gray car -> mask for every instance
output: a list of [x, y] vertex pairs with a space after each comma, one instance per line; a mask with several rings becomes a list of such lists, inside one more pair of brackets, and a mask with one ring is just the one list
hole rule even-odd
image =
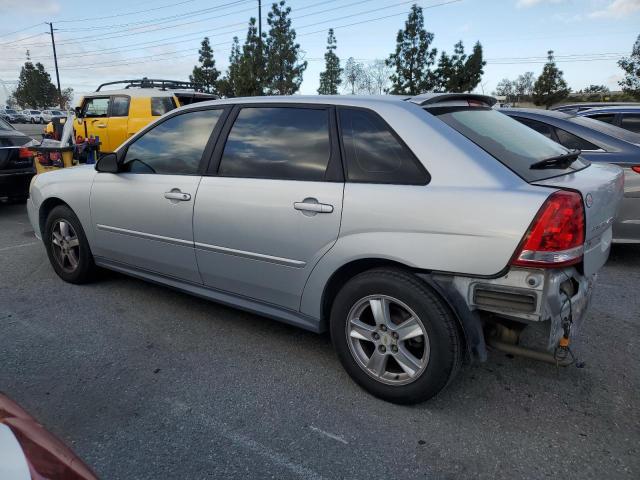
[[[98, 265], [318, 332], [329, 330], [341, 363], [356, 382], [377, 396], [398, 403], [418, 402], [434, 396], [452, 380], [465, 357], [486, 359], [485, 330], [503, 332], [491, 342], [528, 354], [563, 363], [571, 353], [568, 346], [586, 313], [596, 274], [608, 259], [613, 219], [622, 196], [622, 170], [616, 166], [589, 164], [565, 148], [492, 109], [494, 98], [465, 94], [434, 94], [411, 97], [294, 96], [240, 98], [199, 103], [173, 110], [142, 130], [94, 166], [81, 166], [38, 175], [31, 186], [28, 212], [33, 228], [44, 244], [55, 272], [68, 283], [88, 282]], [[543, 343], [554, 355], [516, 345], [519, 333], [529, 323], [547, 327], [548, 337]]]
[[580, 114], [573, 114], [535, 109], [504, 109], [502, 112], [568, 148], [581, 150], [583, 158], [592, 162], [609, 163], [621, 166], [625, 173], [625, 195], [613, 229], [613, 241], [617, 243], [640, 243], [640, 135], [594, 119], [584, 117]]

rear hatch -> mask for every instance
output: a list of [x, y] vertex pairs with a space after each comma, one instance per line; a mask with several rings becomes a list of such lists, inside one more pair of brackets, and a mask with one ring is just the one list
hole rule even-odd
[[624, 175], [622, 169], [616, 166], [605, 164], [594, 164], [577, 172], [575, 172], [534, 183], [539, 186], [573, 190], [581, 193], [584, 205], [585, 219], [584, 270], [586, 275], [594, 274], [604, 265], [608, 257], [612, 236], [612, 227], [617, 210], [623, 196], [624, 186]]
[[430, 96], [428, 100], [418, 102], [416, 97], [410, 100], [422, 105], [424, 109], [469, 139], [523, 179], [530, 184], [553, 189], [577, 190], [582, 196], [585, 215], [584, 271], [587, 276], [598, 271], [607, 260], [612, 236], [612, 224], [623, 195], [624, 186], [623, 173], [619, 167], [601, 164], [592, 164], [567, 149], [517, 121], [491, 108], [496, 99], [474, 95]]
[[33, 156], [23, 148], [32, 143], [32, 139], [24, 135], [20, 135], [16, 132], [8, 135], [0, 131], [0, 171], [5, 172], [15, 170], [28, 169], [33, 168]]

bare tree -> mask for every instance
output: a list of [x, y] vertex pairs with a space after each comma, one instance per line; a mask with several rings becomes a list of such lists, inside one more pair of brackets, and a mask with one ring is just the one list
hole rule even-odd
[[343, 74], [344, 78], [344, 87], [346, 92], [353, 94], [361, 93], [363, 86], [366, 88], [367, 81], [367, 77], [365, 69], [362, 63], [357, 62], [352, 56], [347, 61], [345, 65]]
[[370, 93], [373, 94], [382, 95], [388, 91], [390, 84], [390, 77], [392, 73], [392, 68], [388, 66], [384, 60], [380, 59], [376, 59], [367, 66], [367, 76], [369, 77]]

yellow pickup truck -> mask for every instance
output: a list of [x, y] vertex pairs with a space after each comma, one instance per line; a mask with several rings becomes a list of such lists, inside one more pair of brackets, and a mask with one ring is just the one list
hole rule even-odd
[[[171, 110], [180, 106], [201, 101], [217, 99], [215, 95], [199, 92], [194, 84], [185, 82], [144, 78], [140, 80], [128, 80], [104, 83], [93, 93], [84, 95], [79, 105], [75, 110], [74, 133], [76, 137], [88, 138], [92, 136], [100, 139], [102, 152], [112, 152], [128, 138], [157, 118]], [[126, 84], [124, 88], [113, 90], [102, 90], [104, 86]]]

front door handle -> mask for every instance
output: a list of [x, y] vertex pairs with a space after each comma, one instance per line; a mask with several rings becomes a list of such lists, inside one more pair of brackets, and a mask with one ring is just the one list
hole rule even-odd
[[333, 213], [333, 205], [327, 204], [319, 203], [317, 199], [313, 198], [306, 198], [301, 202], [294, 202], [294, 209], [304, 212], [319, 213]]
[[96, 124], [94, 125], [98, 128], [106, 128], [106, 125], [104, 124]]
[[167, 192], [164, 193], [164, 197], [172, 201], [187, 201], [191, 200], [191, 195], [188, 193], [184, 193], [182, 192], [178, 189], [174, 189], [174, 190]]

